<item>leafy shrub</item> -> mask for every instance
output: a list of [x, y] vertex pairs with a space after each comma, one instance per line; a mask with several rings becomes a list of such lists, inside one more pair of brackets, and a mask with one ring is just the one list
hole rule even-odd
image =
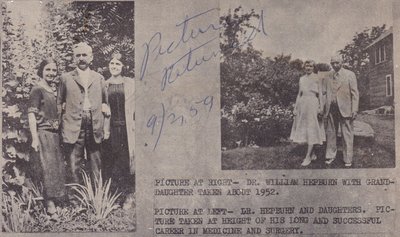
[[133, 210], [127, 211], [120, 209], [113, 210], [106, 218], [98, 220], [91, 218], [91, 215], [86, 212], [86, 210], [69, 206], [69, 207], [60, 208], [57, 212], [58, 218], [51, 218], [45, 215], [36, 216], [33, 221], [29, 223], [29, 229], [33, 232], [104, 232], [106, 231], [111, 232], [134, 231], [136, 227], [135, 228], [136, 217]]
[[1, 203], [2, 210], [3, 226], [2, 224], [3, 231], [10, 232], [28, 232], [32, 231], [32, 225], [29, 224], [35, 221], [34, 220], [33, 216], [39, 213], [43, 213], [45, 212], [43, 204], [41, 201], [43, 200], [42, 195], [42, 190], [34, 185], [31, 189], [29, 189], [23, 186], [21, 194], [11, 190], [7, 192], [2, 192], [2, 199]]
[[223, 116], [222, 123], [222, 146], [228, 148], [233, 148], [239, 146], [247, 146], [256, 144], [260, 146], [266, 146], [271, 145], [289, 136], [293, 118], [292, 112], [293, 108], [292, 106], [284, 107], [285, 106], [267, 104], [269, 103], [258, 98], [253, 98], [246, 104], [242, 103], [238, 103], [231, 112], [230, 115]]
[[2, 195], [2, 219], [3, 217], [2, 225], [3, 231], [10, 232], [24, 232], [26, 231], [25, 227], [28, 221], [29, 222], [31, 218], [28, 211], [23, 209], [23, 204], [24, 204], [18, 196], [16, 196], [14, 192], [7, 193], [3, 192]]
[[230, 56], [221, 65], [221, 96], [222, 118], [221, 122], [222, 130], [222, 146], [228, 149], [240, 146], [246, 146], [254, 144], [264, 146], [271, 145], [289, 136], [292, 122], [292, 113], [293, 107], [298, 91], [298, 83], [299, 79], [302, 74], [301, 60], [291, 60], [290, 56], [279, 55], [273, 59], [262, 59], [260, 53], [253, 49], [240, 52]]

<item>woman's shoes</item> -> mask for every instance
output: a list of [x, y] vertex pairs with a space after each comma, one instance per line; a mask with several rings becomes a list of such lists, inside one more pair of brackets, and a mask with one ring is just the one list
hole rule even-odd
[[305, 167], [309, 165], [312, 161], [312, 158], [308, 157], [306, 157], [301, 164], [301, 166]]
[[127, 195], [126, 199], [123, 204], [122, 207], [125, 210], [133, 209], [135, 206], [135, 197], [133, 193], [131, 193]]
[[50, 216], [54, 215], [57, 211], [57, 208], [55, 202], [51, 200], [48, 200], [46, 204], [46, 211], [49, 216]]
[[316, 154], [312, 154], [311, 157], [306, 157], [303, 161], [301, 165], [301, 166], [305, 167], [309, 165], [312, 161], [316, 160], [317, 158]]

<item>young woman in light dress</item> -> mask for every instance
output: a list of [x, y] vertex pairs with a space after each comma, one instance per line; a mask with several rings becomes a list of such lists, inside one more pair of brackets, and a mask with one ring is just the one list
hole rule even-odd
[[294, 142], [303, 144], [307, 144], [307, 152], [301, 166], [308, 166], [312, 161], [316, 159], [315, 146], [317, 144], [321, 145], [326, 140], [324, 128], [321, 117], [323, 112], [323, 104], [321, 87], [321, 83], [314, 71], [315, 62], [311, 60], [307, 60], [304, 64], [306, 74], [300, 78], [299, 86], [299, 90], [294, 109], [294, 120], [291, 132], [290, 139]]

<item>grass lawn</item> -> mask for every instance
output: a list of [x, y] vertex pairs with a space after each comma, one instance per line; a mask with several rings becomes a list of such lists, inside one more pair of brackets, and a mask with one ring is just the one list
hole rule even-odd
[[[306, 146], [287, 142], [276, 146], [255, 148], [249, 147], [238, 148], [222, 152], [222, 170], [253, 170], [276, 169], [304, 169], [300, 165], [306, 153]], [[395, 167], [395, 151], [394, 116], [363, 115], [359, 115], [357, 120], [369, 123], [374, 130], [375, 134], [375, 139], [368, 139], [356, 137], [354, 143], [354, 147], [353, 168], [391, 168]], [[328, 166], [324, 162], [324, 158], [325, 146], [319, 146], [317, 152], [318, 159], [310, 164], [306, 169], [344, 168], [340, 143], [338, 143], [338, 147], [339, 151], [336, 160]]]

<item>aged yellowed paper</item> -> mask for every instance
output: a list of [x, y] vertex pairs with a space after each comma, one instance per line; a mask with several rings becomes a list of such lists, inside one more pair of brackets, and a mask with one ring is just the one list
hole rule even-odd
[[398, 236], [398, 154], [398, 81], [400, 5], [398, 1], [345, 0], [263, 1], [218, 0], [126, 1], [15, 1], [2, 1], [1, 73], [2, 77], [2, 236], [98, 236], [393, 236]]

